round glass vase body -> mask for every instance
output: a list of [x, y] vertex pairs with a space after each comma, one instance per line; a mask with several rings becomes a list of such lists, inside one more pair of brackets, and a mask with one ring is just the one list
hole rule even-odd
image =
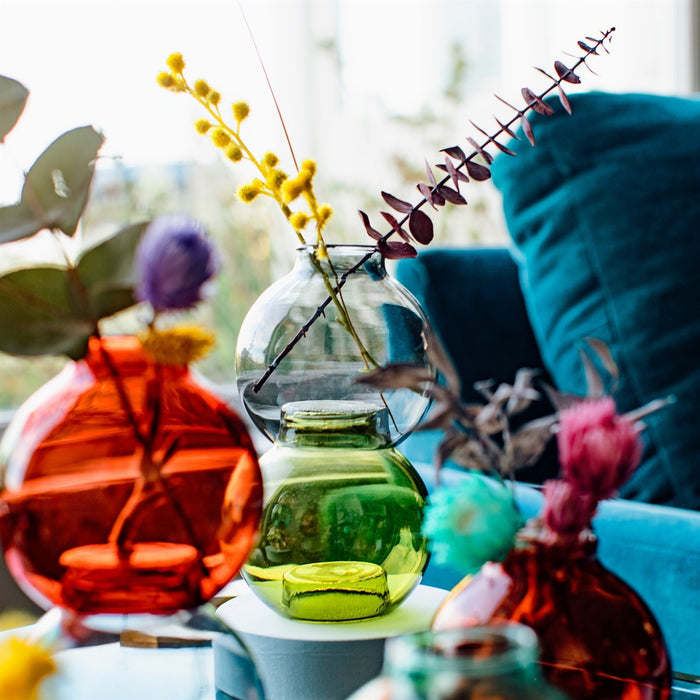
[[382, 675], [356, 691], [349, 700], [566, 700], [565, 696], [546, 682], [542, 677], [536, 662], [538, 649], [537, 638], [534, 632], [525, 625], [507, 624], [408, 635], [387, 640]]
[[91, 338], [87, 356], [70, 364], [19, 407], [1, 442], [3, 488], [0, 494], [0, 537], [8, 567], [22, 589], [40, 606], [58, 605], [83, 615], [103, 613], [142, 613], [165, 614], [196, 607], [214, 596], [239, 570], [254, 542], [262, 506], [262, 478], [254, 448], [241, 418], [195, 380], [186, 366], [157, 364], [144, 351], [137, 337]]
[[[314, 246], [299, 247], [293, 270], [270, 287], [255, 301], [244, 319], [237, 339], [236, 366], [238, 388], [247, 411], [257, 427], [272, 440], [278, 435], [281, 406], [287, 402], [310, 400], [362, 400], [388, 409], [390, 442], [396, 443], [419, 423], [429, 404], [428, 396], [406, 389], [383, 391], [354, 382], [362, 371], [393, 363], [408, 363], [429, 367], [426, 351], [428, 325], [420, 304], [406, 288], [387, 274], [383, 257], [370, 246], [328, 245], [329, 258], [317, 260]], [[268, 378], [258, 386], [267, 369], [299, 332], [302, 336], [295, 347], [283, 357]], [[339, 281], [345, 279], [340, 292], [333, 292]], [[316, 316], [316, 320], [304, 331], [305, 324]], [[320, 311], [320, 306], [330, 298], [331, 302]]]
[[520, 533], [515, 547], [502, 563], [486, 563], [475, 576], [466, 578], [452, 590], [437, 612], [433, 622], [434, 631], [479, 625], [508, 620], [528, 625], [538, 634], [541, 649], [540, 662], [547, 680], [574, 700], [599, 700], [607, 698], [637, 698], [645, 700], [664, 700], [670, 697], [671, 670], [668, 652], [658, 624], [645, 603], [634, 590], [602, 565], [596, 557], [597, 540], [589, 530], [576, 537], [544, 540], [533, 524]]
[[428, 561], [427, 546], [421, 528], [427, 493], [424, 483], [407, 460], [389, 442], [386, 410], [359, 402], [311, 401], [284, 405], [280, 433], [273, 447], [260, 458], [265, 487], [265, 499], [258, 543], [241, 571], [258, 598], [285, 616], [298, 619], [335, 622], [375, 617], [393, 609], [418, 585]]

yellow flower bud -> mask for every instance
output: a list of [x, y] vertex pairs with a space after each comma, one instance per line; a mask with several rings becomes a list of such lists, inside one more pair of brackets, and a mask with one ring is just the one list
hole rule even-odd
[[318, 209], [318, 223], [320, 227], [324, 226], [330, 218], [333, 212], [333, 210], [331, 206], [327, 204], [322, 204]]
[[313, 175], [309, 170], [302, 169], [298, 174], [296, 178], [302, 190], [308, 190], [310, 187]]
[[196, 131], [200, 134], [206, 134], [213, 125], [205, 119], [198, 119], [194, 124]]
[[172, 53], [167, 59], [166, 64], [172, 71], [176, 73], [180, 73], [184, 70], [185, 66], [185, 62], [181, 53]]
[[194, 362], [204, 357], [214, 344], [214, 334], [196, 326], [190, 326], [182, 325], [163, 331], [152, 329], [140, 336], [143, 347], [158, 363], [170, 365], [186, 365]]
[[279, 163], [279, 159], [277, 155], [271, 152], [267, 152], [262, 159], [262, 164], [266, 167], [273, 168]]
[[299, 182], [298, 178], [294, 178], [292, 179], [287, 179], [282, 186], [282, 195], [285, 202], [290, 203], [299, 197], [304, 189], [303, 184]]
[[250, 110], [249, 106], [246, 102], [242, 101], [238, 101], [233, 104], [232, 107], [233, 114], [236, 121], [240, 122], [244, 120], [249, 114]]
[[307, 159], [302, 162], [301, 166], [301, 170], [309, 172], [311, 176], [315, 175], [316, 171], [316, 162], [310, 159]]
[[212, 132], [211, 137], [213, 142], [217, 147], [224, 148], [230, 144], [231, 140], [230, 136], [223, 128], [217, 128]]
[[241, 200], [246, 203], [250, 203], [262, 192], [263, 184], [260, 180], [256, 179], [250, 183], [242, 186], [238, 191], [238, 195]]
[[225, 154], [227, 158], [234, 162], [238, 162], [242, 159], [244, 155], [242, 149], [238, 145], [234, 143], [230, 143], [225, 150]]
[[221, 99], [221, 94], [217, 91], [211, 90], [207, 96], [207, 99], [209, 103], [215, 106], [218, 105]]
[[275, 191], [279, 189], [287, 179], [287, 174], [282, 171], [278, 169], [272, 169], [268, 174], [266, 178], [266, 182], [270, 188]]
[[197, 95], [201, 97], [206, 98], [211, 91], [211, 89], [206, 81], [202, 79], [198, 79], [194, 84], [194, 91]]
[[310, 218], [305, 213], [301, 212], [296, 212], [289, 217], [290, 223], [295, 230], [299, 231], [305, 228]]
[[162, 72], [158, 74], [156, 79], [159, 85], [164, 88], [169, 89], [175, 87], [176, 81], [173, 75], [166, 72]]

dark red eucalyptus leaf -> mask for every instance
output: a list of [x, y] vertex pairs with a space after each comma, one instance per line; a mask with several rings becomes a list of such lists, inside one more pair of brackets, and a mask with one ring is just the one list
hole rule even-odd
[[369, 218], [367, 214], [359, 209], [359, 214], [361, 217], [367, 233], [369, 236], [375, 240], [379, 240], [382, 238], [382, 234], [371, 226]]
[[432, 187], [435, 187], [437, 183], [429, 163], [428, 162], [426, 158], [425, 163], [425, 167], [427, 176], [430, 183]]
[[563, 107], [567, 112], [568, 114], [572, 114], [572, 110], [571, 105], [567, 96], [559, 84], [558, 87], [557, 85], [559, 99]]
[[558, 75], [561, 79], [565, 81], [573, 84], [577, 84], [581, 83], [581, 79], [570, 69], [561, 61], [555, 61], [554, 67]]
[[536, 67], [535, 70], [536, 70], [547, 77], [549, 79], [553, 81], [557, 80], [546, 71], [542, 68], [540, 67]]
[[466, 160], [466, 156], [463, 150], [458, 146], [454, 146], [450, 147], [441, 149], [441, 151], [447, 154], [451, 157], [457, 160], [462, 161]]
[[435, 164], [436, 168], [451, 175], [452, 169], [456, 171], [457, 178], [460, 182], [464, 182], [468, 183], [470, 181], [469, 177], [460, 170], [458, 170], [451, 165], [451, 169], [445, 164], [437, 163], [439, 164]]
[[526, 136], [533, 147], [535, 146], [535, 140], [533, 131], [531, 125], [526, 117], [523, 114], [520, 119], [521, 126]]
[[382, 215], [390, 225], [395, 233], [396, 233], [407, 242], [410, 241], [408, 234], [402, 229], [399, 223], [395, 217], [391, 214], [387, 212], [381, 212]]
[[470, 144], [482, 157], [487, 163], [487, 164], [491, 164], [493, 162], [493, 158], [490, 153], [484, 150], [484, 147], [480, 145], [471, 137], [467, 137], [466, 141], [467, 140]]
[[417, 187], [419, 191], [423, 196], [428, 203], [436, 209], [433, 198], [433, 192], [431, 188], [426, 184], [421, 182], [422, 183], [418, 183]]
[[405, 214], [410, 212], [413, 208], [413, 207], [410, 203], [400, 199], [389, 193], [382, 190], [381, 195], [386, 203], [395, 210]]
[[419, 243], [423, 245], [427, 245], [432, 241], [434, 234], [433, 224], [430, 218], [422, 211], [418, 209], [414, 209], [409, 216], [409, 229], [414, 239]]
[[486, 166], [476, 163], [472, 161], [467, 161], [466, 167], [471, 178], [477, 181], [483, 181], [488, 180], [491, 176], [490, 170]]
[[507, 125], [503, 123], [497, 118], [494, 115], [494, 118], [503, 132], [506, 133], [514, 139], [519, 140], [518, 135]]
[[504, 104], [520, 114], [521, 110], [514, 106], [508, 102], [503, 98], [496, 94], [494, 94], [495, 97]]
[[453, 204], [460, 205], [465, 205], [468, 203], [461, 194], [455, 190], [445, 185], [440, 185], [442, 186], [438, 186], [438, 193], [443, 196], [445, 200]]
[[588, 53], [597, 54], [596, 48], [588, 45], [584, 42], [582, 41], [578, 41], [577, 43], [579, 47]]
[[518, 155], [515, 152], [504, 145], [493, 139], [492, 143], [502, 152], [510, 156], [514, 156]]
[[426, 200], [434, 209], [445, 204], [444, 198], [432, 188], [424, 183], [419, 183], [417, 186], [419, 190]]
[[460, 181], [464, 181], [469, 182], [469, 178], [456, 168], [455, 167], [449, 158], [445, 157], [445, 166], [446, 170], [450, 177], [454, 185], [456, 190], [459, 191], [459, 185]]
[[399, 241], [389, 241], [382, 239], [378, 241], [377, 247], [380, 253], [387, 259], [401, 259], [417, 257], [417, 252], [415, 248], [408, 243]]
[[521, 93], [528, 106], [536, 112], [548, 116], [553, 114], [553, 110], [551, 106], [547, 104], [527, 87], [522, 87]]

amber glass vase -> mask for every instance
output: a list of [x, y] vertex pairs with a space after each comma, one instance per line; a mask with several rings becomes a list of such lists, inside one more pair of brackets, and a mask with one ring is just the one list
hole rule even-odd
[[9, 569], [23, 590], [42, 607], [54, 604], [81, 614], [106, 613], [167, 613], [196, 607], [211, 598], [238, 572], [254, 541], [262, 504], [262, 481], [256, 454], [243, 422], [218, 398], [203, 388], [185, 366], [159, 365], [147, 356], [136, 337], [92, 338], [86, 358], [68, 364], [64, 370], [25, 402], [9, 426], [2, 441], [2, 491], [0, 495], [0, 538]]
[[541, 650], [540, 661], [546, 678], [573, 700], [662, 700], [670, 697], [671, 671], [668, 653], [659, 627], [650, 610], [634, 590], [602, 565], [596, 557], [597, 540], [589, 530], [575, 538], [546, 541], [531, 528], [521, 532], [516, 546], [502, 563], [487, 563], [476, 576], [466, 578], [453, 590], [437, 612], [433, 624], [434, 630], [480, 625], [506, 620], [522, 623], [533, 628], [539, 636]]

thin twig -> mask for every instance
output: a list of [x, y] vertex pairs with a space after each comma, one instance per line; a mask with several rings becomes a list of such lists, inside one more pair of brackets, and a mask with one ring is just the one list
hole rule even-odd
[[[511, 133], [511, 127], [520, 120], [551, 92], [559, 87], [561, 83], [581, 65], [586, 63], [586, 59], [595, 53], [597, 48], [609, 38], [616, 28], [612, 28], [601, 33], [601, 38], [597, 39], [594, 45], [585, 50], [585, 54], [578, 57], [576, 63], [564, 73], [560, 78], [554, 79], [551, 85], [520, 110], [496, 95], [497, 98], [516, 112], [515, 116], [503, 124], [497, 120], [500, 128], [492, 135], [486, 134], [487, 140], [454, 167], [458, 170], [462, 170], [485, 148], [491, 143], [495, 143], [498, 136]], [[267, 367], [265, 371], [253, 386], [253, 391], [257, 394], [282, 361], [294, 348], [306, 334], [311, 327], [323, 313], [332, 300], [330, 295], [317, 308], [311, 317], [300, 328], [294, 336]], [[392, 227], [363, 257], [340, 277], [334, 290], [336, 294], [341, 290], [350, 275], [362, 267], [379, 248], [379, 243], [388, 240], [397, 230]], [[435, 193], [443, 186], [452, 180], [449, 174], [444, 177], [431, 188], [431, 192]], [[424, 196], [418, 203], [413, 206], [412, 211], [420, 209], [429, 201]], [[410, 211], [399, 220], [397, 229], [401, 227], [409, 220]]]

